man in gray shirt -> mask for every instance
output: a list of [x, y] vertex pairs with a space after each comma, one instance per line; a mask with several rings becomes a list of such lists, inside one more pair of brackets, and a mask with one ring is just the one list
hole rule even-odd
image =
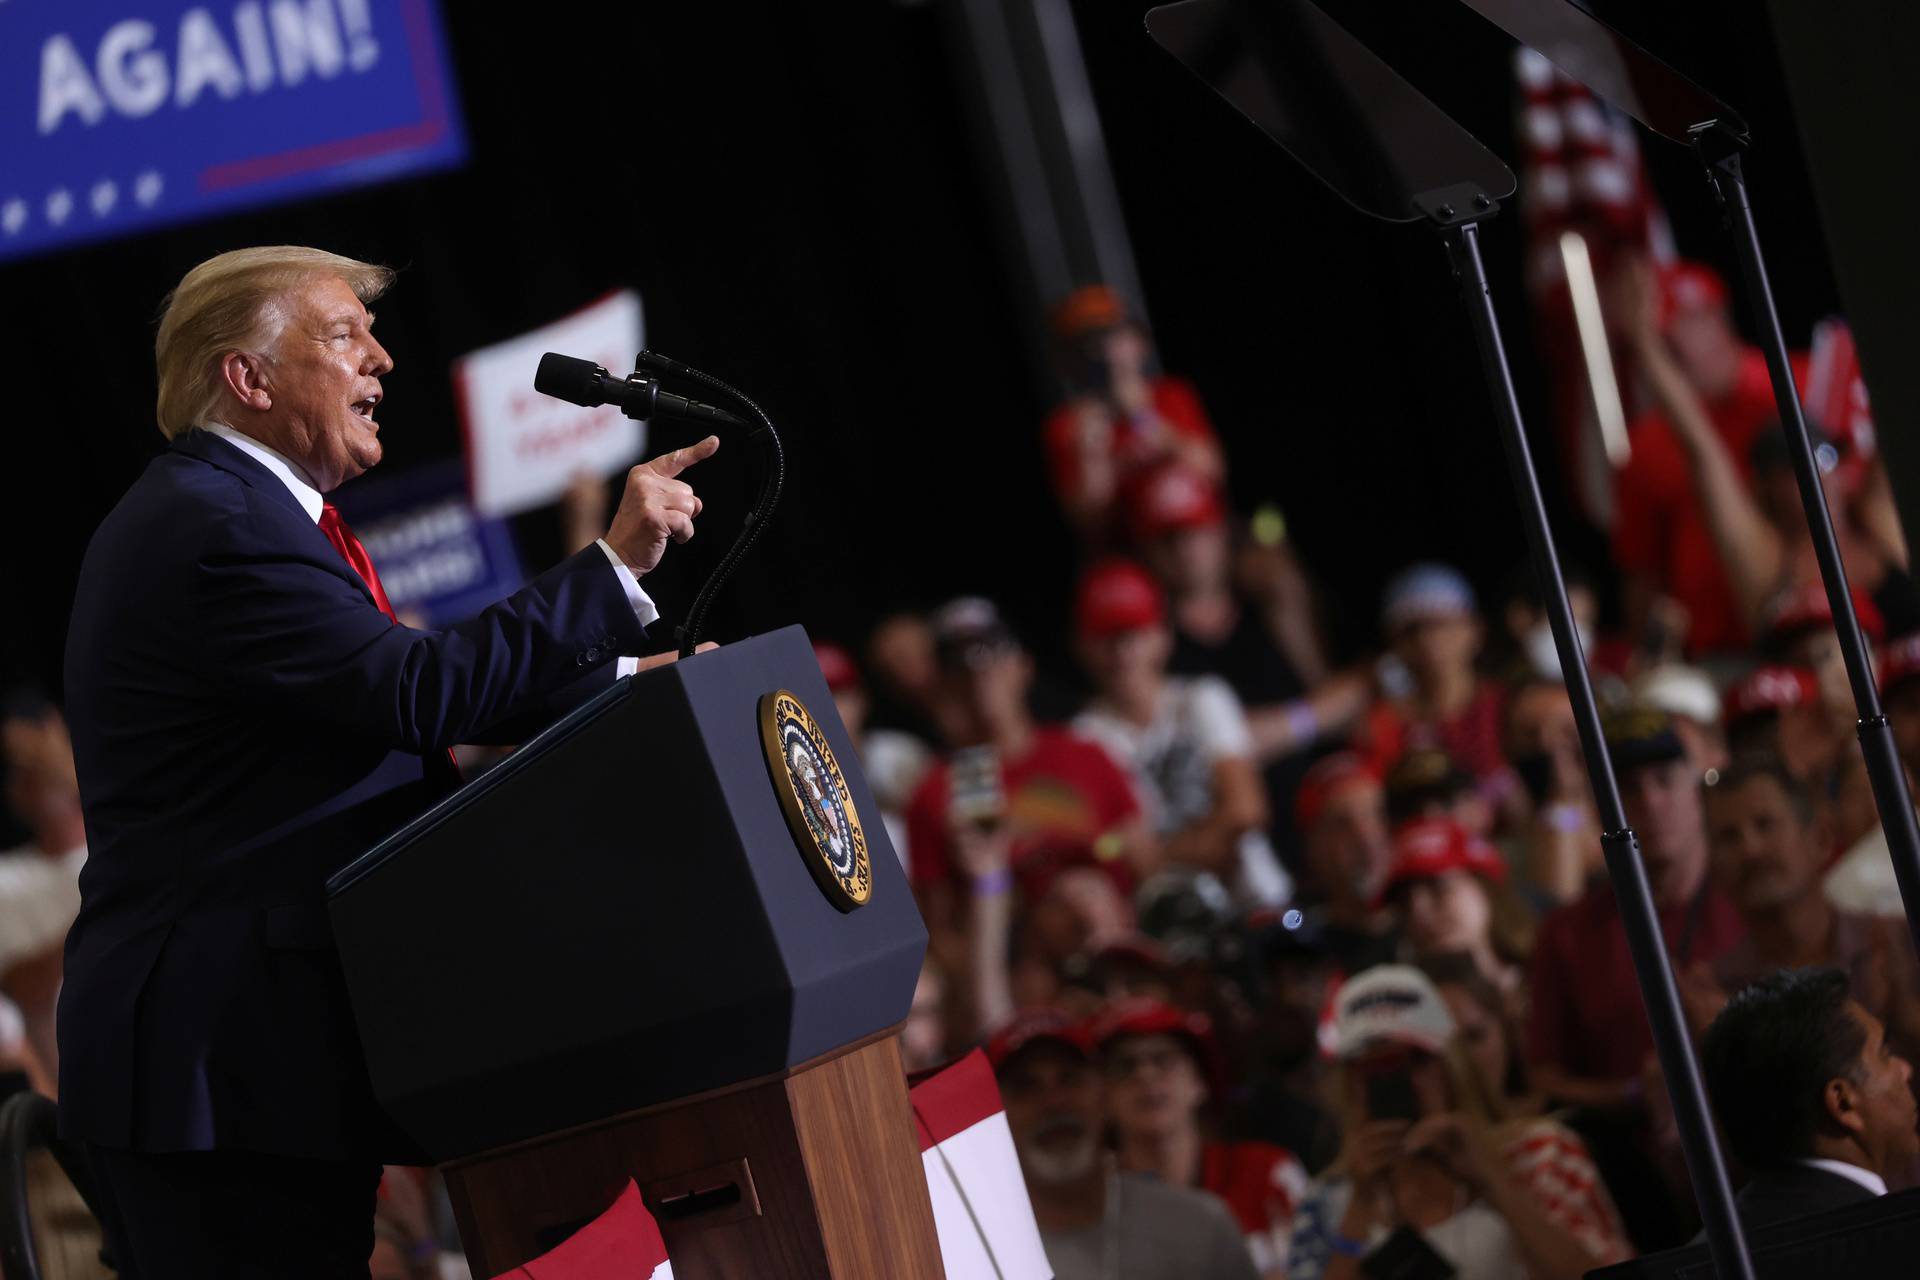
[[1150, 1175], [1118, 1173], [1112, 1154], [1102, 1147], [1103, 1086], [1082, 1030], [1058, 1010], [1032, 1010], [1017, 1017], [988, 1045], [1043, 1243], [1057, 1280], [1259, 1280], [1239, 1230], [1224, 1204], [1210, 1194], [1166, 1185]]

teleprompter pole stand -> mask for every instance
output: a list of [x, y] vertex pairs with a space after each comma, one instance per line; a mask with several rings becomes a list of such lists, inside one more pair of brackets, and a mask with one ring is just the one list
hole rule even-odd
[[1888, 719], [1883, 711], [1830, 515], [1761, 251], [1743, 173], [1746, 138], [1718, 120], [1696, 126], [1691, 133], [1736, 249], [1770, 375], [1776, 404], [1857, 710], [1857, 731], [1911, 934], [1920, 949], [1920, 829]]
[[1628, 825], [1601, 726], [1587, 666], [1575, 628], [1548, 519], [1531, 456], [1479, 250], [1478, 223], [1498, 212], [1498, 202], [1469, 183], [1415, 196], [1415, 203], [1440, 231], [1469, 314], [1527, 536], [1533, 564], [1572, 705], [1603, 832], [1603, 850], [1676, 1119], [1693, 1186], [1698, 1190], [1710, 1249], [1719, 1274], [1729, 1280], [1751, 1280], [1754, 1274], [1704, 1093], [1635, 833]]

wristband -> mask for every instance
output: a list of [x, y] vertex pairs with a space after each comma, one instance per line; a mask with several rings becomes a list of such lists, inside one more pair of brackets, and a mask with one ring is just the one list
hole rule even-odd
[[1284, 721], [1291, 739], [1295, 744], [1304, 744], [1312, 741], [1318, 737], [1322, 727], [1320, 718], [1310, 702], [1304, 698], [1285, 705], [1283, 709]]
[[1545, 807], [1541, 812], [1541, 822], [1552, 831], [1563, 834], [1572, 834], [1581, 831], [1586, 825], [1585, 811], [1577, 804], [1569, 803], [1559, 803]]
[[1004, 867], [982, 875], [974, 876], [971, 881], [973, 894], [977, 897], [987, 897], [998, 896], [1011, 890], [1014, 884], [1014, 877], [1010, 868]]
[[1358, 1259], [1364, 1257], [1369, 1251], [1366, 1242], [1345, 1235], [1336, 1229], [1329, 1233], [1328, 1244], [1333, 1253], [1341, 1256]]

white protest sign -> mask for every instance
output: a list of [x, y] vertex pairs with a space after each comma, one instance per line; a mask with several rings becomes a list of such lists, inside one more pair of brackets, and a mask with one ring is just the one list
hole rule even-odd
[[452, 376], [461, 406], [473, 505], [484, 516], [506, 516], [556, 501], [579, 471], [611, 476], [637, 462], [645, 445], [645, 427], [610, 404], [586, 409], [537, 393], [532, 384], [541, 355], [549, 351], [585, 358], [623, 376], [643, 344], [642, 307], [636, 292], [622, 290], [528, 334], [471, 353], [455, 362]]

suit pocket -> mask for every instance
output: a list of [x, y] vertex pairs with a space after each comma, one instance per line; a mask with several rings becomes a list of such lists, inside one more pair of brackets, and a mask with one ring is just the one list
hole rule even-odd
[[262, 926], [264, 943], [269, 949], [292, 950], [334, 950], [335, 942], [329, 917], [323, 905], [303, 903], [290, 903], [267, 908], [263, 914]]

